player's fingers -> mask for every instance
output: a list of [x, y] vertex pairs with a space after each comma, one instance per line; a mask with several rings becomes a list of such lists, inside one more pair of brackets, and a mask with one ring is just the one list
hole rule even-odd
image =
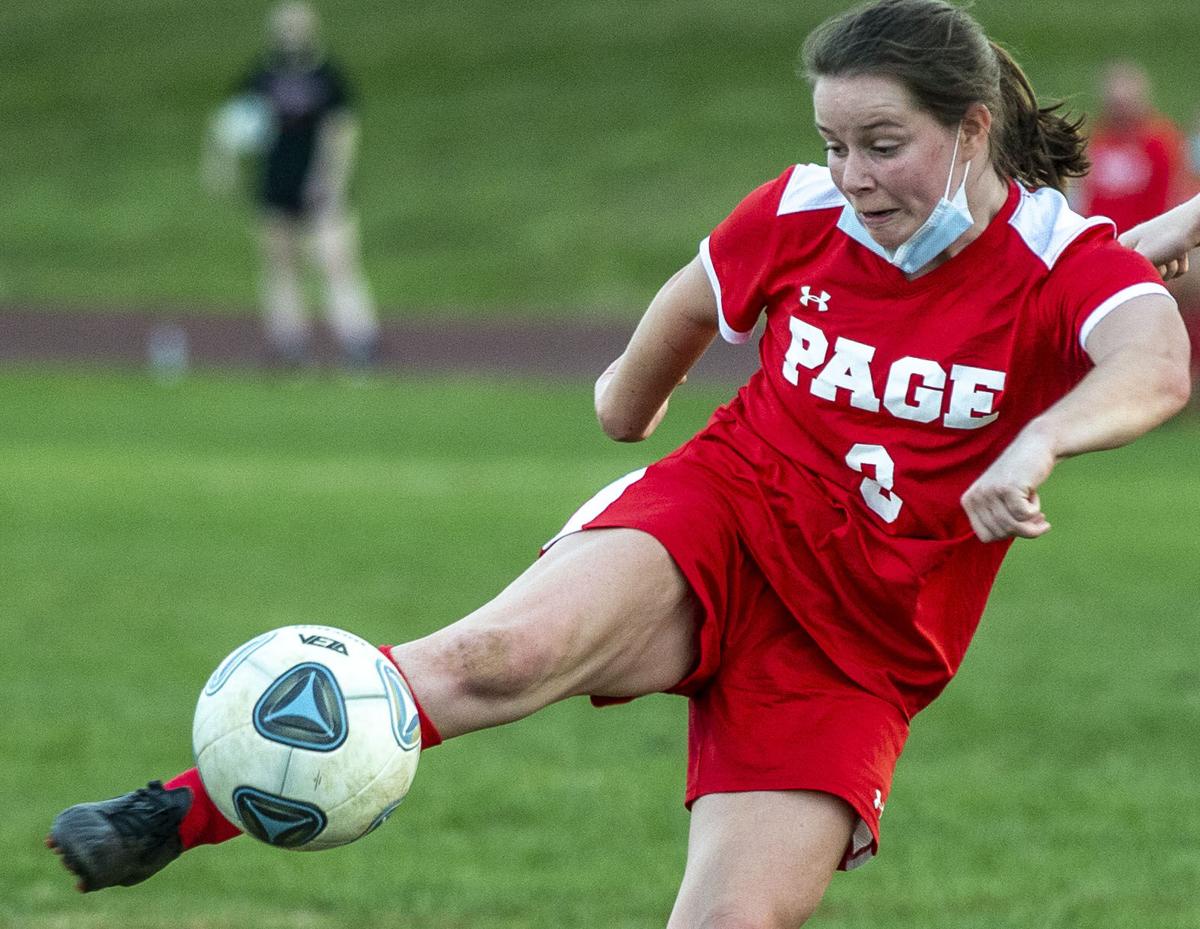
[[1010, 487], [1001, 497], [999, 501], [1002, 512], [997, 516], [1006, 537], [1034, 538], [1043, 534], [1049, 529], [1049, 524], [1040, 506], [1040, 499], [1037, 493]]
[[1187, 259], [1185, 253], [1182, 257], [1173, 259], [1163, 267], [1163, 279], [1167, 281], [1173, 280], [1179, 277], [1187, 271]]
[[1028, 519], [1039, 513], [1040, 508], [1028, 493], [1015, 489], [1009, 489], [1002, 495], [1001, 502], [1006, 515], [1015, 522]]
[[1006, 497], [1005, 501], [1006, 515], [1006, 537], [1034, 538], [1048, 530], [1049, 525], [1041, 509], [1039, 497], [1035, 493], [1028, 495], [1022, 494]]
[[995, 541], [1016, 537], [1032, 538], [1042, 534], [1049, 529], [1037, 496], [1015, 488], [1002, 488], [997, 488], [978, 494], [974, 507], [979, 523], [985, 530], [984, 534], [976, 533], [985, 541]]
[[994, 530], [986, 506], [986, 496], [978, 485], [973, 485], [960, 497], [960, 504], [967, 516], [975, 535], [983, 542], [994, 541]]
[[1004, 538], [1003, 525], [996, 510], [983, 494], [977, 494], [964, 501], [964, 507], [977, 537], [983, 542], [991, 542]]
[[1019, 522], [1014, 527], [1010, 535], [1020, 538], [1033, 539], [1042, 536], [1051, 529], [1051, 525], [1041, 513], [1036, 518]]
[[991, 509], [993, 525], [996, 539], [1006, 539], [1012, 537], [1020, 521], [1010, 510], [1006, 502], [999, 499]]
[[973, 532], [980, 541], [987, 542], [995, 541], [992, 531], [977, 514], [968, 509], [967, 513]]

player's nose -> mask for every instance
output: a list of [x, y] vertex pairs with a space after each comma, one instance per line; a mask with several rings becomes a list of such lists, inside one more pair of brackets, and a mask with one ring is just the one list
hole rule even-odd
[[874, 189], [875, 183], [869, 160], [861, 154], [851, 149], [846, 155], [843, 166], [843, 174], [842, 181], [843, 187], [848, 193], [859, 194], [868, 192]]

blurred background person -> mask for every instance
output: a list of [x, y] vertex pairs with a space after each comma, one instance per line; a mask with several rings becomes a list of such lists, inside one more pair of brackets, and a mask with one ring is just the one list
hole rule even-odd
[[[1073, 192], [1074, 206], [1086, 216], [1102, 215], [1114, 220], [1118, 235], [1182, 202], [1200, 190], [1185, 133], [1170, 119], [1154, 110], [1149, 77], [1142, 67], [1129, 59], [1110, 62], [1103, 70], [1100, 87], [1100, 111], [1091, 128], [1088, 152], [1092, 167]], [[1168, 285], [1186, 320], [1192, 344], [1192, 368], [1194, 377], [1200, 378], [1200, 274], [1187, 274]], [[1200, 254], [1192, 252], [1190, 262], [1200, 261]]]
[[1091, 128], [1088, 151], [1092, 166], [1090, 173], [1082, 179], [1076, 192], [1077, 205], [1085, 215], [1103, 215], [1116, 222], [1118, 234], [1184, 201], [1195, 191], [1195, 181], [1190, 168], [1185, 135], [1171, 120], [1155, 111], [1151, 101], [1149, 78], [1144, 70], [1133, 61], [1115, 61], [1105, 66], [1100, 87], [1100, 111]]
[[265, 336], [272, 361], [297, 366], [309, 361], [313, 329], [305, 309], [303, 273], [306, 260], [311, 260], [323, 280], [327, 322], [348, 367], [364, 367], [376, 359], [380, 328], [360, 260], [357, 223], [347, 204], [347, 190], [360, 131], [347, 84], [339, 69], [329, 61], [319, 40], [317, 13], [305, 2], [286, 2], [273, 7], [267, 18], [268, 47], [262, 59], [212, 119], [202, 167], [208, 184], [216, 192], [230, 192], [237, 184], [241, 157], [253, 155], [258, 174], [255, 192], [260, 211], [263, 266], [261, 292]]

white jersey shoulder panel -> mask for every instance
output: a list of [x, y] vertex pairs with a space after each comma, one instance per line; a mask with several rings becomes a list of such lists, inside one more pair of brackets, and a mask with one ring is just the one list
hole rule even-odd
[[847, 201], [834, 185], [828, 167], [812, 164], [797, 164], [794, 169], [783, 192], [777, 211], [777, 215], [782, 215], [844, 206]]
[[1021, 187], [1020, 200], [1009, 222], [1030, 249], [1051, 270], [1066, 247], [1087, 229], [1100, 225], [1116, 226], [1109, 218], [1099, 216], [1087, 218], [1071, 210], [1064, 195], [1051, 188], [1041, 188], [1031, 191]]

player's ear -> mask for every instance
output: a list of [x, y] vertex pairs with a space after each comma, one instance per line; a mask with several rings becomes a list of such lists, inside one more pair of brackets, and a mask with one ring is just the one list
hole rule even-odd
[[960, 126], [961, 139], [960, 144], [960, 156], [965, 160], [972, 159], [988, 147], [993, 118], [989, 109], [985, 104], [976, 102], [970, 105], [963, 116]]

